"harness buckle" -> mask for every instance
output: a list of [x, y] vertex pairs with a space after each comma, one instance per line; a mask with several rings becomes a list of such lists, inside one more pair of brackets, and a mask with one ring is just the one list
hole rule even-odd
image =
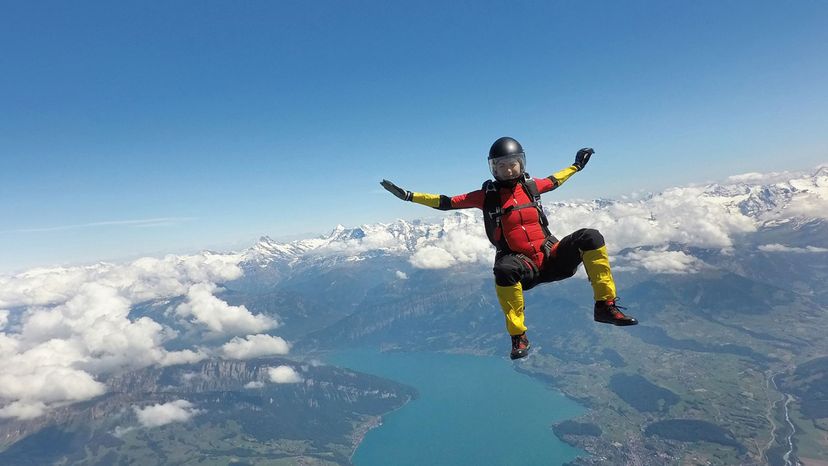
[[557, 247], [555, 246], [560, 242], [553, 236], [548, 236], [544, 241], [541, 246], [541, 251], [544, 257], [545, 261], [553, 258], [556, 254]]

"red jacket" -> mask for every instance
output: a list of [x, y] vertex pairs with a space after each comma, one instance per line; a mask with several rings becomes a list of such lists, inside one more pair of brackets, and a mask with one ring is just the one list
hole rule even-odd
[[[534, 207], [510, 211], [500, 219], [502, 227], [495, 232], [496, 239], [500, 239], [501, 235], [505, 236], [506, 243], [511, 251], [525, 255], [531, 259], [538, 267], [542, 266], [544, 256], [541, 249], [545, 236], [537, 211]], [[504, 209], [510, 206], [524, 205], [533, 202], [531, 195], [525, 192], [521, 184], [517, 183], [512, 187], [503, 187], [499, 189], [501, 205]], [[485, 194], [483, 189], [451, 197], [451, 209], [478, 208], [483, 210], [485, 201]], [[533, 178], [540, 194], [548, 192], [558, 187], [560, 183], [550, 178]]]

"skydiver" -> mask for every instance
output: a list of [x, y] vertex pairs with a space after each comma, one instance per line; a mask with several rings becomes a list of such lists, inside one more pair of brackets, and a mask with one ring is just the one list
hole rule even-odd
[[488, 159], [493, 180], [486, 180], [481, 189], [452, 197], [407, 191], [384, 179], [380, 184], [398, 198], [442, 210], [477, 208], [483, 210], [487, 236], [497, 250], [493, 267], [497, 297], [505, 316], [507, 331], [511, 337], [511, 360], [526, 357], [530, 348], [524, 321], [524, 292], [541, 283], [559, 281], [573, 276], [583, 262], [594, 293], [594, 321], [621, 326], [637, 325], [636, 319], [623, 313], [617, 303], [616, 289], [603, 236], [598, 230], [585, 228], [577, 230], [559, 241], [548, 229], [548, 222], [540, 203], [540, 194], [554, 190], [586, 166], [594, 152], [591, 148], [579, 149], [574, 164], [545, 178], [531, 178], [526, 171], [525, 153], [519, 142], [507, 136], [496, 140], [490, 148]]

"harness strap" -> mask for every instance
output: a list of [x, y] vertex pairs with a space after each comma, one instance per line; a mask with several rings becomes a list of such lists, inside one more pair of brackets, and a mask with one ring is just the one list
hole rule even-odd
[[524, 204], [516, 206], [510, 206], [501, 210], [503, 211], [499, 214], [502, 216], [507, 214], [513, 211], [519, 210], [527, 208], [535, 208], [539, 207], [539, 203], [537, 202], [531, 202], [533, 203]]
[[[501, 219], [503, 215], [503, 210], [500, 204], [500, 197], [498, 187], [495, 182], [488, 180], [482, 184], [485, 196], [484, 203], [484, 224], [488, 238], [497, 250], [508, 250], [508, 245], [505, 240], [505, 236], [502, 234]], [[496, 234], [499, 229], [501, 233], [500, 238], [496, 238]]]
[[[484, 202], [484, 223], [489, 241], [499, 250], [509, 251], [508, 245], [503, 234], [501, 218], [511, 212], [527, 208], [533, 208], [537, 209], [540, 224], [548, 243], [558, 242], [548, 229], [548, 220], [543, 210], [540, 200], [540, 194], [535, 181], [525, 172], [523, 178], [519, 181], [527, 195], [532, 199], [530, 203], [502, 208], [499, 192], [499, 187], [495, 181], [487, 180], [482, 187], [485, 195]], [[494, 237], [500, 229], [500, 238]]]

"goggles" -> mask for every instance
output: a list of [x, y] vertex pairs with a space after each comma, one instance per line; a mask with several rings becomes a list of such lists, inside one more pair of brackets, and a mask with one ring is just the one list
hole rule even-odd
[[521, 152], [522, 153], [512, 154], [492, 159], [489, 159], [490, 171], [492, 175], [496, 180], [503, 181], [511, 180], [517, 178], [525, 172], [526, 161], [525, 163], [525, 154]]

